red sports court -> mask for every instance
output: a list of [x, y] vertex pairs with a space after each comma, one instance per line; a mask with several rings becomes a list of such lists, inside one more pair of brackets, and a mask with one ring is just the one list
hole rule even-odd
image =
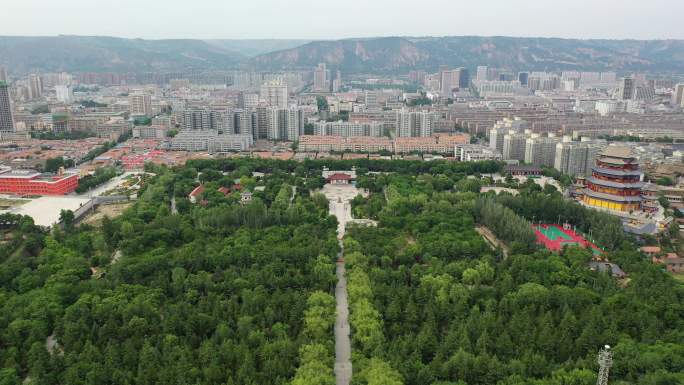
[[578, 234], [567, 224], [562, 227], [554, 224], [542, 224], [533, 226], [537, 239], [537, 243], [544, 245], [548, 249], [552, 251], [561, 251], [564, 246], [579, 246], [590, 249], [595, 256], [602, 254], [602, 250], [595, 245]]

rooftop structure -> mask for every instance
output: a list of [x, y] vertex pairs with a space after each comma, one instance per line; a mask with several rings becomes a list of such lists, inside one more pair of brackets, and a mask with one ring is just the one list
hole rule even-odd
[[65, 174], [61, 172], [58, 174], [43, 174], [33, 170], [12, 170], [8, 168], [4, 168], [0, 173], [0, 193], [19, 195], [64, 195], [75, 191], [78, 186], [78, 174]]
[[329, 175], [326, 179], [327, 183], [334, 184], [349, 184], [352, 180], [353, 179], [349, 174], [340, 172], [336, 172], [336, 173]]

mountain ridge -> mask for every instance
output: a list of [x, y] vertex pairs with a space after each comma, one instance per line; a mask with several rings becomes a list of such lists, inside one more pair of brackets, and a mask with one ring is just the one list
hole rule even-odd
[[43, 37], [9, 36], [0, 37], [0, 65], [5, 65], [12, 73], [25, 73], [35, 71], [100, 72], [132, 72], [177, 71], [193, 68], [219, 68], [227, 66], [234, 66], [247, 59], [243, 55], [194, 39], [173, 39], [159, 40], [129, 39], [105, 36], [86, 36], [60, 35]]
[[0, 36], [0, 66], [6, 66], [10, 73], [19, 74], [34, 72], [170, 72], [194, 70], [205, 71], [239, 69], [270, 70], [310, 70], [322, 61], [348, 74], [373, 74], [402, 73], [416, 69], [434, 71], [441, 65], [474, 69], [480, 64], [512, 70], [582, 70], [628, 72], [632, 71], [671, 74], [684, 74], [684, 40], [674, 39], [647, 40], [627, 39], [576, 39], [533, 37], [479, 36], [423, 36], [403, 37], [399, 36], [351, 38], [336, 40], [260, 39], [164, 39], [154, 40], [96, 36], [59, 35], [55, 36]]
[[[300, 47], [264, 54], [251, 59], [251, 63], [260, 69], [285, 68], [290, 69], [311, 67], [321, 61], [350, 73], [371, 72], [375, 69], [390, 72], [403, 72], [413, 69], [423, 69], [436, 70], [439, 65], [473, 68], [479, 65], [487, 65], [514, 70], [577, 70], [630, 71], [648, 71], [674, 73], [684, 73], [684, 40], [670, 39], [657, 40], [607, 39], [522, 38], [518, 37], [492, 36], [400, 37], [391, 37], [314, 41]], [[379, 58], [358, 56], [366, 44], [376, 44], [383, 41], [402, 46], [401, 50], [385, 51]]]

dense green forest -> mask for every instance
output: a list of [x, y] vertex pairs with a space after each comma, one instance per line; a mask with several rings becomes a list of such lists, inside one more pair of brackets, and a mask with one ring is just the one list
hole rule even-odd
[[[306, 368], [309, 349], [332, 346], [332, 331], [315, 324], [312, 307], [329, 305], [328, 293], [334, 284], [334, 256], [338, 250], [335, 220], [327, 217], [327, 205], [317, 207], [304, 190], [291, 204], [277, 201], [282, 184], [300, 178], [277, 172], [265, 179], [265, 190], [248, 205], [214, 201], [208, 193], [208, 206], [190, 205], [185, 197], [189, 188], [196, 184], [197, 171], [191, 167], [173, 172], [157, 168], [158, 177], [144, 190], [134, 207], [117, 219], [103, 221], [102, 230], [83, 225], [47, 232], [35, 227], [28, 218], [2, 218], [7, 233], [0, 261], [0, 364], [0, 384], [16, 384], [26, 377], [34, 384], [285, 384]], [[180, 213], [173, 216], [170, 201], [175, 194]], [[237, 172], [229, 178], [249, 177]]]
[[[314, 191], [323, 186], [322, 168], [358, 170], [358, 186], [370, 190], [369, 198], [357, 197], [352, 203], [355, 216], [378, 220], [378, 227], [351, 227], [345, 242], [355, 384], [582, 385], [595, 383], [598, 347], [613, 344], [616, 362], [610, 377], [613, 384], [675, 385], [684, 382], [684, 288], [637, 252], [634, 240], [624, 236], [613, 219], [564, 201], [557, 192], [523, 183], [520, 196], [479, 194], [479, 175], [499, 171], [502, 165], [494, 162], [475, 163], [388, 161], [289, 161], [229, 159], [191, 161], [179, 168], [147, 167], [157, 175], [144, 185], [135, 204], [118, 218], [105, 218], [99, 228], [79, 223], [49, 230], [35, 226], [30, 218], [0, 214], [0, 385], [17, 384], [223, 384], [274, 384], [317, 385], [334, 384], [334, 260], [339, 250], [336, 219], [328, 215], [328, 201]], [[590, 253], [569, 248], [558, 256], [537, 248], [521, 226], [535, 220], [557, 221], [559, 217], [592, 234], [630, 276], [622, 282], [586, 268]], [[509, 258], [490, 248], [474, 229], [477, 222], [491, 226], [499, 238], [513, 244]], [[195, 205], [186, 196], [202, 182], [206, 190]], [[240, 203], [240, 192], [253, 191], [252, 202]], [[495, 225], [497, 215], [508, 219]]]
[[[367, 198], [358, 197], [353, 201], [356, 215], [364, 214], [379, 221], [378, 228], [354, 227], [349, 230], [344, 249], [353, 253], [352, 266], [362, 260], [364, 280], [372, 296], [371, 307], [378, 313], [381, 327], [372, 350], [374, 356], [400, 372], [404, 384], [590, 385], [596, 382], [597, 352], [603, 344], [613, 345], [615, 363], [611, 375], [612, 384], [681, 384], [684, 380], [684, 288], [660, 268], [652, 265], [636, 249], [636, 245], [625, 235], [616, 219], [564, 200], [557, 192], [522, 186], [521, 195], [479, 196], [471, 192], [471, 182], [457, 182], [455, 186], [445, 187], [444, 175], [413, 176], [394, 174], [363, 177], [359, 181], [377, 193]], [[532, 219], [555, 223], [560, 218], [585, 231], [591, 231], [608, 251], [611, 259], [627, 271], [629, 278], [623, 282], [586, 268], [591, 255], [584, 249], [569, 248], [559, 255], [537, 249], [528, 228]], [[513, 254], [504, 260], [499, 250], [491, 250], [473, 229], [477, 221], [491, 227], [498, 237], [513, 245]], [[364, 360], [355, 362], [363, 369]], [[366, 345], [356, 344], [363, 351]]]

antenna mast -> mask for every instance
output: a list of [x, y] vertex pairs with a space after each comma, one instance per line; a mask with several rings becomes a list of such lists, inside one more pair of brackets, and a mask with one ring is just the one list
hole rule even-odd
[[612, 352], [609, 345], [605, 345], [599, 352], [598, 358], [598, 362], [600, 366], [597, 381], [597, 385], [607, 385], [609, 377], [609, 371], [613, 364], [613, 359]]

